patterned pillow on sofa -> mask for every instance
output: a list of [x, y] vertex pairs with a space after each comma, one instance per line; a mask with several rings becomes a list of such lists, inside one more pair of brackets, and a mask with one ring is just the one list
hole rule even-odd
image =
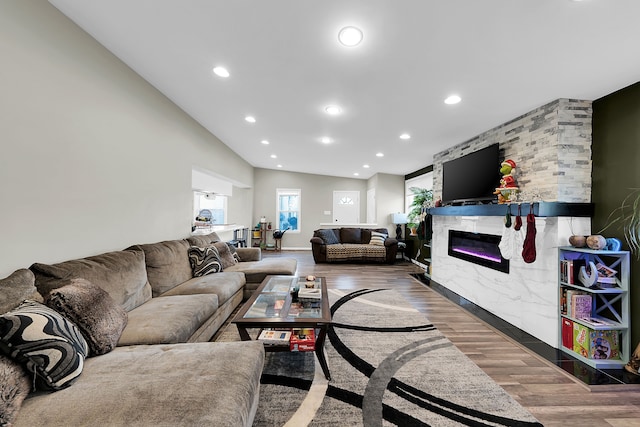
[[80, 375], [84, 365], [84, 361], [89, 352], [88, 344], [77, 327], [71, 322], [51, 308], [34, 301], [27, 300], [15, 309], [0, 316], [0, 350], [5, 354], [24, 366], [27, 370], [36, 374], [37, 378], [45, 387], [55, 390], [64, 388], [72, 384]]
[[188, 255], [193, 274], [193, 277], [200, 277], [206, 275], [223, 271], [222, 265], [218, 251], [215, 247], [211, 246], [203, 247], [191, 246], [188, 250]]
[[384, 246], [386, 238], [389, 237], [385, 234], [374, 231], [371, 231], [371, 238], [369, 242], [369, 244], [381, 246]]

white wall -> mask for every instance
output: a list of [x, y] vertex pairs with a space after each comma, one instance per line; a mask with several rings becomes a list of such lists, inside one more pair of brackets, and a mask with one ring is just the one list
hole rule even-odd
[[[132, 244], [186, 237], [190, 233], [192, 211], [191, 167], [215, 171], [235, 182], [252, 186], [254, 169], [44, 0], [0, 1], [0, 147], [0, 278], [34, 262], [56, 262], [123, 248]], [[238, 199], [230, 202], [231, 222], [251, 224], [252, 198], [250, 190], [242, 189]]]

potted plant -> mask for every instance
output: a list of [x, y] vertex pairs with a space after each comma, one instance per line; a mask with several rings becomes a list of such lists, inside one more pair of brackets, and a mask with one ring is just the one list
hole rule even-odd
[[409, 224], [407, 225], [411, 230], [411, 235], [416, 235], [419, 224], [424, 220], [426, 213], [425, 209], [431, 207], [433, 200], [433, 192], [429, 189], [418, 187], [410, 187], [409, 190], [413, 193], [414, 197], [413, 201], [409, 207], [410, 209], [408, 214]]

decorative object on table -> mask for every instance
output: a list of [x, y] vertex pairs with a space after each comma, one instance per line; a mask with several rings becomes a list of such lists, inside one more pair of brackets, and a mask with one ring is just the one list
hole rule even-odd
[[316, 277], [313, 275], [309, 275], [307, 276], [306, 277], [306, 281], [311, 282], [315, 282]]
[[212, 213], [210, 210], [206, 209], [201, 209], [195, 219], [196, 221], [205, 222], [212, 222]]
[[498, 203], [502, 204], [511, 202], [519, 191], [519, 187], [517, 185], [515, 177], [516, 173], [516, 162], [510, 159], [508, 159], [501, 163], [500, 172], [503, 176], [500, 180], [500, 185], [493, 194], [498, 195]]
[[288, 227], [284, 230], [275, 230], [273, 233], [273, 238], [276, 239], [281, 239], [286, 231], [290, 228]]
[[586, 240], [586, 236], [574, 235], [573, 235], [569, 237], [569, 244], [574, 247], [579, 248], [585, 247], [587, 245]]
[[606, 250], [613, 251], [620, 251], [621, 249], [622, 244], [620, 240], [616, 238], [606, 238]]
[[604, 250], [607, 245], [606, 239], [601, 235], [589, 235], [591, 236], [587, 237], [586, 242], [587, 246], [591, 249], [598, 250]]
[[535, 237], [536, 235], [535, 216], [533, 212], [533, 203], [530, 206], [530, 212], [527, 216], [527, 228], [525, 240], [523, 246], [522, 256], [524, 261], [527, 263], [533, 263], [536, 259]]
[[399, 213], [395, 213], [391, 214], [391, 222], [395, 224], [396, 224], [396, 239], [398, 240], [402, 239], [402, 225], [407, 224], [409, 223], [407, 214], [398, 212]]

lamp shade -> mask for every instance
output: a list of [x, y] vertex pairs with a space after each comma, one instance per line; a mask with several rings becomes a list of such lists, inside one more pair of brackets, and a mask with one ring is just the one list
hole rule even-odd
[[392, 213], [391, 216], [392, 221], [390, 221], [394, 224], [406, 224], [408, 223], [408, 219], [407, 214], [403, 213]]

